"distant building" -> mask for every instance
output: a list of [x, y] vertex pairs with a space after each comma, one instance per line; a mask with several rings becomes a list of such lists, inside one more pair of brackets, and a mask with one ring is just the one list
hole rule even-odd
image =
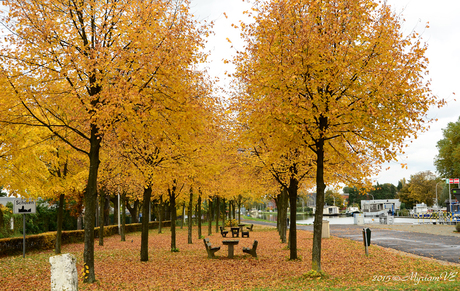
[[394, 213], [395, 211], [400, 210], [400, 207], [401, 203], [399, 199], [382, 199], [378, 200], [362, 200], [361, 203], [361, 211], [364, 212], [382, 212], [385, 210], [390, 210]]
[[3, 204], [5, 207], [8, 202], [14, 203], [13, 202], [16, 200], [20, 198], [12, 197], [0, 197], [0, 204]]

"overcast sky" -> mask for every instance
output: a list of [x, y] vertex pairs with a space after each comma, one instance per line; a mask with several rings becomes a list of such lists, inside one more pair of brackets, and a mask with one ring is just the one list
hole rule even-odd
[[[401, 156], [398, 161], [388, 164], [390, 170], [383, 170], [379, 176], [374, 178], [381, 184], [390, 183], [396, 185], [400, 179], [405, 178], [409, 180], [410, 176], [419, 172], [429, 170], [435, 173], [434, 159], [438, 152], [436, 146], [437, 142], [442, 138], [442, 129], [446, 128], [448, 123], [457, 121], [460, 114], [459, 102], [455, 100], [454, 91], [460, 97], [460, 5], [460, 0], [388, 0], [394, 11], [404, 17], [403, 31], [409, 33], [414, 29], [422, 35], [423, 39], [428, 45], [427, 55], [430, 61], [429, 68], [433, 94], [446, 100], [448, 104], [442, 109], [432, 108], [428, 116], [439, 120], [432, 124], [429, 131], [419, 135], [417, 139], [410, 142], [405, 155]], [[239, 32], [231, 27], [232, 23], [236, 24], [241, 20], [247, 21], [247, 17], [243, 15], [243, 11], [247, 10], [252, 6], [240, 0], [191, 0], [192, 12], [199, 20], [215, 21], [214, 27], [215, 35], [209, 38], [207, 49], [211, 51], [211, 57], [208, 66], [211, 76], [221, 78], [220, 85], [225, 86], [230, 81], [224, 77], [225, 71], [232, 71], [231, 65], [222, 63], [222, 59], [229, 58], [244, 45], [239, 36]], [[408, 169], [402, 169], [400, 163], [407, 163]], [[429, 22], [430, 28], [425, 30], [425, 24]], [[231, 40], [232, 44], [228, 43], [226, 37]], [[224, 17], [224, 12], [228, 17]]]

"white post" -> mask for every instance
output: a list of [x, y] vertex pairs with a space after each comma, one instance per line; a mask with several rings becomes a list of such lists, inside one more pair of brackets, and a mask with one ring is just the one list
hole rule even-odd
[[54, 291], [66, 290], [71, 291], [78, 291], [78, 275], [76, 265], [76, 258], [71, 254], [64, 254], [55, 256], [48, 258], [51, 265], [51, 290]]

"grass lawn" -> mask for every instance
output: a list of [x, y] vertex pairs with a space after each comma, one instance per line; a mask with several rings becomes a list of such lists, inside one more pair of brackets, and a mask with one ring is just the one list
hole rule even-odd
[[[180, 252], [170, 252], [170, 229], [159, 235], [157, 229], [149, 232], [149, 262], [140, 262], [140, 232], [126, 235], [126, 242], [121, 242], [118, 235], [104, 239], [104, 246], [99, 246], [97, 240], [95, 250], [95, 269], [97, 282], [93, 284], [84, 284], [80, 275], [79, 290], [324, 290], [460, 290], [460, 266], [440, 264], [435, 261], [404, 256], [377, 246], [370, 245], [369, 257], [365, 256], [363, 243], [341, 238], [333, 237], [322, 241], [322, 269], [326, 275], [322, 277], [316, 277], [310, 273], [311, 268], [312, 232], [298, 230], [298, 253], [300, 260], [289, 261], [289, 250], [280, 241], [277, 231], [273, 228], [264, 228], [255, 225], [249, 238], [239, 238], [239, 243], [235, 248], [235, 258], [227, 259], [227, 246], [222, 245], [222, 238], [220, 233], [209, 236], [212, 245], [220, 245], [221, 249], [216, 253], [218, 259], [208, 259], [202, 239], [198, 239], [196, 226], [193, 235], [193, 244], [187, 244], [187, 229], [177, 229], [177, 247]], [[50, 290], [50, 270], [49, 257], [53, 256], [53, 250], [27, 253], [24, 260], [21, 255], [0, 258], [0, 290]], [[83, 267], [83, 243], [62, 246], [63, 253], [73, 253], [77, 258], [77, 268], [81, 275]], [[251, 247], [254, 239], [258, 240], [258, 259], [242, 252], [242, 247]], [[203, 234], [207, 233], [207, 228], [203, 227]]]

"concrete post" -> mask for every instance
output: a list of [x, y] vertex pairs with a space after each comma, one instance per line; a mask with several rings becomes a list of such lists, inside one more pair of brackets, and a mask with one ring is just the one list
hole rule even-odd
[[64, 254], [51, 257], [50, 257], [49, 261], [51, 265], [51, 291], [60, 291], [64, 290], [69, 291], [78, 291], [78, 274], [76, 266], [76, 257], [70, 254]]

